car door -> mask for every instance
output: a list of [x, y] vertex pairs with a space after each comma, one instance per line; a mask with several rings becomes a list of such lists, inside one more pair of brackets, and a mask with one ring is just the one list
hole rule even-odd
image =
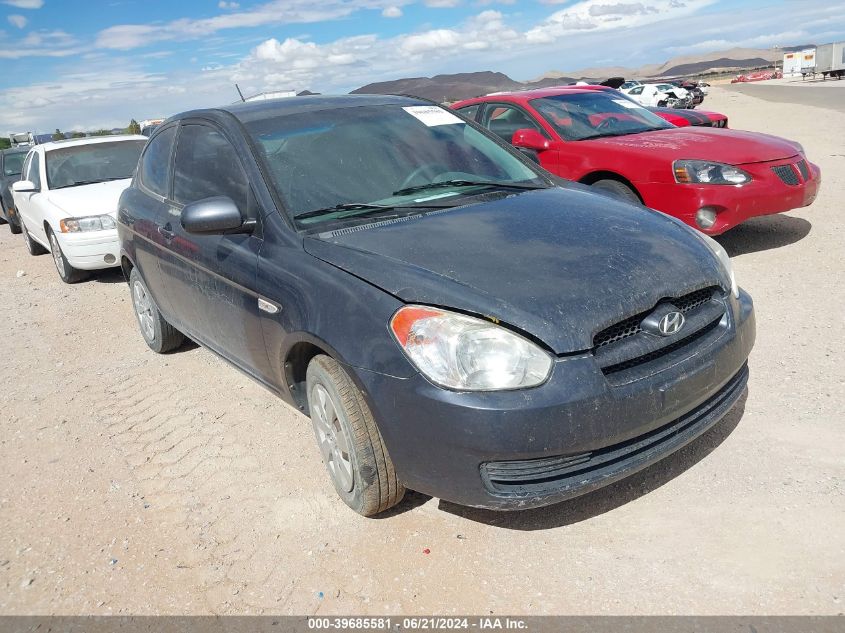
[[119, 213], [120, 222], [129, 228], [131, 235], [131, 257], [154, 300], [169, 322], [175, 323], [175, 316], [165, 291], [160, 271], [159, 260], [165, 253], [165, 236], [158, 230], [166, 221], [171, 206], [169, 202], [172, 155], [179, 123], [173, 123], [157, 132], [146, 145], [140, 158], [134, 182], [122, 195]]
[[[220, 129], [205, 121], [188, 120], [183, 122], [179, 130], [173, 164], [172, 200], [160, 232], [165, 236], [165, 256], [160, 259], [160, 269], [171, 307], [187, 332], [231, 361], [259, 377], [266, 374], [268, 362], [258, 311], [258, 295], [254, 292], [259, 249], [262, 245], [260, 213], [238, 152]], [[235, 202], [244, 218], [257, 222], [254, 232], [229, 234], [194, 234], [186, 232], [180, 222], [181, 212], [185, 205], [215, 196], [227, 196]]]
[[23, 179], [32, 182], [35, 188], [35, 192], [22, 192], [16, 194], [16, 203], [29, 233], [32, 238], [49, 248], [44, 223], [45, 211], [44, 207], [48, 204], [45, 185], [43, 176], [42, 154], [37, 151], [32, 151], [27, 158], [27, 163]]

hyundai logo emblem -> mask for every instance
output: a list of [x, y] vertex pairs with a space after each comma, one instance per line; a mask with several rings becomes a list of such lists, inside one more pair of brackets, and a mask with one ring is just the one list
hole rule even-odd
[[685, 323], [685, 318], [683, 314], [677, 311], [673, 311], [666, 314], [658, 321], [658, 332], [663, 336], [670, 336], [675, 334], [681, 330]]

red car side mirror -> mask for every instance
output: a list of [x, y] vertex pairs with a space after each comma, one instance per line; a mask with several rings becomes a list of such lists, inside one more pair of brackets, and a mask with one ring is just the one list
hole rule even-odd
[[543, 136], [538, 130], [531, 128], [519, 129], [513, 134], [511, 144], [516, 147], [540, 151], [549, 149], [550, 145], [550, 141]]

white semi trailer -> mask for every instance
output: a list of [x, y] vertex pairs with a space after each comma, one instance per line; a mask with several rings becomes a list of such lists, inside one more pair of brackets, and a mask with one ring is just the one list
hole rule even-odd
[[845, 78], [845, 41], [841, 41], [818, 46], [816, 50], [814, 74], [822, 74], [825, 79], [828, 77], [835, 77], [839, 79]]

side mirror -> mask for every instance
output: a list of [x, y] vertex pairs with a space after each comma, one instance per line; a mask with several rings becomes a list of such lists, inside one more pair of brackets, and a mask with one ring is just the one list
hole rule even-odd
[[182, 226], [188, 233], [203, 234], [220, 234], [236, 232], [251, 232], [255, 226], [255, 221], [245, 221], [242, 217], [240, 211], [234, 202], [228, 197], [221, 196], [203, 199], [186, 205], [182, 210], [180, 219]]
[[511, 141], [513, 146], [520, 148], [529, 149], [539, 151], [547, 150], [550, 146], [550, 141], [543, 136], [538, 130], [531, 128], [518, 129], [514, 134]]
[[38, 190], [33, 182], [26, 180], [22, 180], [12, 183], [12, 189], [14, 192], [25, 193], [33, 193], [38, 191]]

